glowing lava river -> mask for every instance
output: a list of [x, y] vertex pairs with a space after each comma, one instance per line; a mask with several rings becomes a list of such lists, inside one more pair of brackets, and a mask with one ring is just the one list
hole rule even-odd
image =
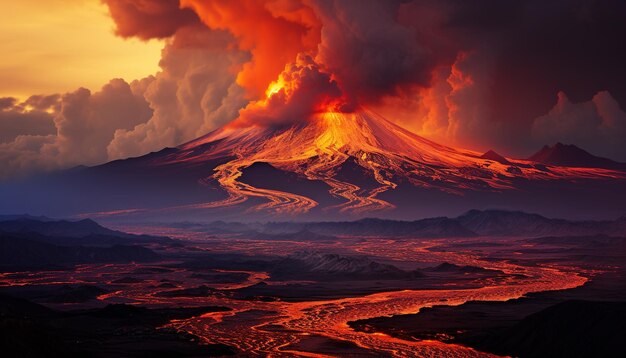
[[[204, 338], [209, 342], [217, 342], [235, 346], [251, 355], [268, 356], [326, 356], [319, 354], [297, 351], [288, 347], [308, 335], [319, 335], [338, 340], [345, 340], [382, 355], [401, 357], [474, 357], [491, 355], [458, 345], [446, 344], [436, 341], [408, 341], [391, 337], [381, 333], [363, 333], [352, 330], [346, 323], [353, 320], [418, 312], [421, 308], [439, 304], [456, 305], [475, 300], [500, 301], [521, 297], [525, 293], [573, 288], [583, 284], [587, 280], [573, 273], [566, 273], [554, 268], [522, 267], [509, 264], [490, 264], [480, 261], [481, 265], [511, 273], [527, 275], [529, 279], [519, 282], [511, 281], [501, 284], [474, 289], [408, 290], [373, 294], [362, 297], [313, 302], [287, 303], [283, 302], [254, 304], [219, 300], [211, 303], [222, 304], [235, 308], [232, 312], [212, 314], [172, 324], [177, 327]], [[463, 254], [446, 253], [445, 261], [467, 264], [470, 258]], [[259, 321], [237, 318], [253, 310], [262, 310]]]
[[[192, 296], [160, 296], [159, 282], [175, 282], [178, 289], [194, 287], [198, 284], [187, 279], [194, 269], [175, 267], [169, 261], [146, 265], [84, 265], [70, 273], [58, 271], [41, 272], [35, 275], [24, 275], [19, 279], [5, 274], [0, 280], [5, 285], [15, 285], [71, 282], [76, 283], [107, 282], [137, 273], [139, 269], [158, 273], [141, 282], [126, 285], [98, 298], [103, 303], [126, 303], [156, 306], [202, 306], [209, 305], [229, 307], [231, 311], [209, 313], [188, 319], [171, 321], [167, 326], [196, 335], [207, 343], [222, 343], [233, 347], [244, 356], [305, 356], [316, 357], [370, 354], [374, 356], [416, 357], [487, 357], [492, 355], [459, 345], [429, 340], [408, 341], [379, 333], [356, 332], [348, 325], [350, 321], [401, 314], [417, 313], [421, 308], [437, 305], [459, 305], [469, 301], [502, 301], [517, 298], [532, 292], [570, 289], [584, 284], [588, 279], [578, 274], [574, 267], [525, 264], [512, 260], [520, 247], [520, 241], [500, 239], [493, 247], [484, 246], [461, 249], [465, 245], [489, 239], [428, 239], [400, 240], [365, 238], [343, 238], [336, 242], [282, 241], [279, 246], [277, 241], [220, 237], [171, 231], [162, 233], [179, 238], [185, 238], [197, 250], [206, 250], [214, 253], [232, 253], [250, 255], [272, 254], [282, 256], [304, 249], [348, 252], [386, 259], [390, 262], [417, 263], [424, 265], [445, 262], [461, 265], [473, 265], [503, 273], [498, 279], [490, 278], [478, 279], [462, 287], [453, 278], [436, 288], [395, 290], [368, 294], [352, 294], [347, 298], [336, 298], [314, 301], [303, 299], [290, 302], [278, 299], [261, 300], [236, 298], [227, 293], [244, 287], [262, 284], [287, 287], [288, 282], [272, 281], [266, 272], [239, 271], [235, 273], [250, 275], [240, 284], [214, 284], [210, 293]], [[348, 353], [334, 354], [318, 349], [321, 341], [350, 345]], [[497, 250], [499, 260], [483, 260], [489, 250]], [[460, 244], [458, 250], [436, 250], [442, 245]]]

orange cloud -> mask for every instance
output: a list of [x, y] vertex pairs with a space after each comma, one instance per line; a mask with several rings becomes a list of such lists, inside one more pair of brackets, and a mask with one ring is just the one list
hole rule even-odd
[[239, 40], [238, 45], [241, 50], [249, 51], [252, 55], [250, 62], [246, 63], [237, 78], [237, 83], [247, 89], [250, 97], [257, 98], [262, 98], [269, 83], [275, 80], [286, 64], [294, 61], [298, 53], [315, 50], [320, 38], [320, 24], [310, 8], [304, 6], [298, 1], [266, 1], [244, 0], [238, 1], [218, 0], [214, 1], [182, 0], [181, 5], [195, 10], [206, 25], [210, 28], [228, 30]]
[[343, 104], [341, 91], [336, 81], [332, 79], [330, 74], [324, 71], [309, 55], [299, 54], [295, 62], [287, 65], [276, 81], [272, 82], [266, 92], [267, 98], [252, 103], [240, 112], [240, 116], [232, 125], [247, 125], [256, 124], [274, 126], [288, 125], [307, 120], [311, 114], [341, 109]]

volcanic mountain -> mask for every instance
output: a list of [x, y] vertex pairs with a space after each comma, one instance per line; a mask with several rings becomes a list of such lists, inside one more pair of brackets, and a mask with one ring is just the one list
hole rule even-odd
[[[310, 214], [332, 216], [336, 211], [358, 215], [375, 211], [393, 217], [413, 217], [417, 215], [447, 214], [478, 207], [513, 205], [518, 209], [546, 212], [536, 208], [567, 207], [571, 191], [575, 191], [581, 201], [600, 198], [596, 190], [586, 191], [602, 182], [601, 188], [607, 188], [606, 182], [623, 184], [626, 173], [614, 170], [549, 166], [526, 160], [516, 160], [440, 145], [404, 129], [369, 110], [361, 109], [352, 113], [330, 112], [319, 113], [308, 119], [288, 126], [243, 125], [235, 122], [176, 148], [169, 148], [141, 157], [118, 161], [91, 168], [81, 168], [35, 180], [7, 190], [0, 189], [0, 195], [19, 205], [12, 210], [28, 211], [31, 201], [51, 203], [54, 213], [65, 212], [101, 216], [161, 213], [169, 217], [176, 213], [202, 212], [214, 219], [225, 214], [240, 216], [243, 208], [249, 214]], [[605, 204], [607, 208], [623, 214], [622, 204]], [[555, 188], [564, 199], [555, 197]], [[536, 200], [529, 202], [535, 194]]]

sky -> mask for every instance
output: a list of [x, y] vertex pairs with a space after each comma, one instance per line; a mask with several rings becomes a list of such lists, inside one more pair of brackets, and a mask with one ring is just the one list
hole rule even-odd
[[444, 144], [482, 151], [493, 149], [506, 156], [525, 159], [542, 146], [559, 142], [577, 145], [597, 155], [626, 162], [626, 36], [626, 3], [620, 0], [480, 0], [469, 2], [462, 0], [243, 0], [239, 1], [161, 0], [27, 0], [0, 4], [0, 11], [7, 15], [0, 26], [0, 110], [0, 179], [80, 165], [91, 165], [139, 155], [184, 143], [237, 119], [239, 125], [286, 127], [307, 120], [315, 112], [332, 110], [350, 112], [366, 106], [414, 132]]
[[136, 39], [124, 39], [114, 34], [114, 23], [108, 12], [107, 7], [98, 0], [22, 0], [0, 2], [0, 11], [3, 15], [3, 19], [0, 23], [0, 49], [3, 55], [0, 59], [0, 96], [10, 96], [24, 98], [34, 94], [47, 94], [72, 91], [79, 87], [98, 88], [113, 78], [118, 77], [132, 80], [156, 73], [163, 43], [157, 39], [147, 42]]

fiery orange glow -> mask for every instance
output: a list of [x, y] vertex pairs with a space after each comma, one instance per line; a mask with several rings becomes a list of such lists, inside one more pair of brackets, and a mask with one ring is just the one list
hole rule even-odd
[[249, 91], [249, 95], [253, 98], [261, 98], [269, 83], [273, 81], [283, 69], [286, 63], [293, 61], [298, 53], [311, 51], [315, 50], [320, 38], [320, 24], [310, 8], [282, 1], [257, 1], [253, 0], [233, 1], [224, 0], [212, 1], [182, 0], [180, 5], [194, 9], [205, 23], [211, 28], [228, 30], [239, 39], [239, 47], [243, 50], [250, 51], [252, 58], [238, 75], [237, 82]]
[[265, 93], [268, 99], [280, 91], [284, 88], [284, 82], [283, 84], [280, 78], [279, 79], [279, 80], [272, 82], [268, 87]]
[[276, 80], [272, 81], [265, 90], [265, 97], [259, 100], [251, 102], [247, 107], [240, 111], [240, 116], [228, 126], [235, 127], [258, 126], [286, 126], [310, 120], [314, 114], [337, 110], [344, 103], [343, 94], [335, 80], [315, 61], [311, 55], [299, 53], [294, 61], [286, 65]]

